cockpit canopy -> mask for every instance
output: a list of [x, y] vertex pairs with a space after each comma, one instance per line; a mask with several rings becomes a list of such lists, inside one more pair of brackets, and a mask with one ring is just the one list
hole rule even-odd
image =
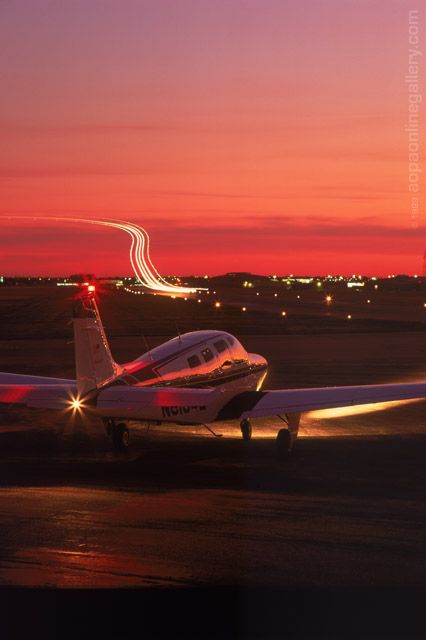
[[235, 337], [229, 334], [222, 333], [208, 341], [208, 343], [193, 351], [196, 351], [187, 357], [187, 363], [190, 369], [198, 369], [203, 370], [220, 367], [224, 368], [231, 367], [237, 367], [249, 363], [248, 355], [246, 351]]
[[175, 338], [153, 349], [147, 354], [138, 359], [139, 367], [128, 373], [143, 384], [201, 383], [208, 383], [210, 378], [215, 378], [245, 367], [249, 366], [249, 357], [245, 349], [235, 337], [225, 332], [209, 331], [197, 331]]

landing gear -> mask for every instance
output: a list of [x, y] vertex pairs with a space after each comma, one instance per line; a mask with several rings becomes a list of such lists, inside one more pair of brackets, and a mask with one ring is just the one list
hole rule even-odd
[[244, 419], [240, 422], [240, 426], [243, 440], [247, 441], [251, 440], [252, 436], [252, 427], [250, 422], [248, 419]]
[[126, 451], [129, 447], [129, 443], [130, 439], [129, 431], [125, 423], [116, 423], [111, 419], [107, 419], [109, 420], [105, 420], [105, 426], [107, 434], [111, 437], [114, 450], [118, 452]]
[[286, 460], [289, 456], [291, 452], [292, 446], [292, 438], [289, 430], [285, 428], [279, 430], [277, 435], [276, 442], [276, 448], [278, 457], [281, 461]]

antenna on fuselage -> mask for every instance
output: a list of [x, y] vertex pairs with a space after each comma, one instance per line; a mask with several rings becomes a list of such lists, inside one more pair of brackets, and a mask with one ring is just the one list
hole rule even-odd
[[177, 333], [179, 340], [179, 342], [182, 342], [182, 339], [180, 331], [178, 326], [176, 322], [175, 325]]
[[153, 357], [151, 353], [151, 348], [145, 335], [142, 331], [141, 334], [141, 335], [147, 352], [152, 362], [154, 361]]

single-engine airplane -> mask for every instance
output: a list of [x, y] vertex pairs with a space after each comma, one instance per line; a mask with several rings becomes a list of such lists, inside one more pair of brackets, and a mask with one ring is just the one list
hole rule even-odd
[[298, 433], [301, 413], [308, 411], [401, 400], [426, 398], [426, 382], [335, 387], [270, 390], [260, 390], [267, 373], [268, 362], [260, 355], [248, 353], [236, 338], [227, 332], [214, 330], [193, 331], [174, 338], [152, 349], [135, 360], [126, 364], [117, 364], [113, 359], [103, 327], [95, 297], [95, 286], [89, 285], [74, 305], [73, 320], [76, 367], [76, 380], [72, 380], [6, 373], [0, 373], [0, 402], [21, 404], [31, 407], [59, 410], [70, 410], [79, 415], [87, 410], [101, 418], [116, 450], [126, 450], [129, 445], [128, 420], [159, 423], [167, 422], [182, 425], [204, 425], [214, 433], [208, 425], [221, 420], [239, 420], [243, 440], [250, 440], [252, 433], [250, 418], [273, 416], [281, 418], [286, 426], [277, 431], [277, 450], [280, 457], [288, 457]]

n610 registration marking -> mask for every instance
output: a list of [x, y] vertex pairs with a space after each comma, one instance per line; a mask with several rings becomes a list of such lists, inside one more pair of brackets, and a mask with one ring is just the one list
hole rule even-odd
[[206, 406], [199, 406], [195, 405], [187, 406], [181, 406], [174, 405], [170, 406], [165, 406], [161, 407], [163, 417], [171, 417], [181, 415], [186, 415], [191, 412], [196, 411], [202, 411], [206, 410]]

